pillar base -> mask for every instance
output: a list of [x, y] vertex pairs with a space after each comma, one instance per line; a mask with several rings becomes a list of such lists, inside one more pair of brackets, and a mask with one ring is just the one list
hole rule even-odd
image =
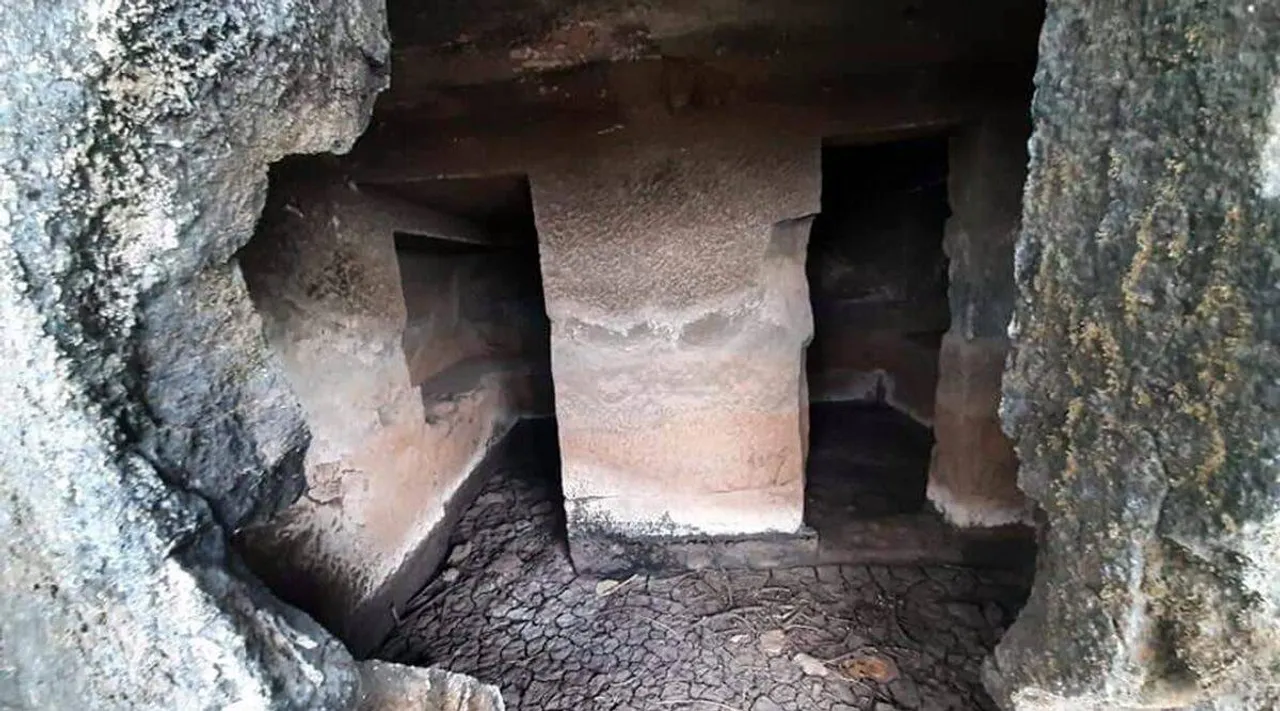
[[617, 577], [635, 574], [654, 574], [706, 569], [766, 569], [816, 565], [818, 561], [818, 538], [815, 531], [805, 528], [794, 534], [773, 533], [756, 536], [697, 538], [667, 537], [631, 538], [600, 533], [570, 536], [569, 549], [574, 567], [579, 574], [607, 577]]
[[1017, 485], [1017, 460], [1012, 444], [1003, 433], [998, 413], [1004, 362], [1009, 342], [1003, 337], [968, 339], [951, 331], [943, 338], [934, 415], [935, 444], [927, 492], [928, 499], [952, 525], [964, 527], [988, 527], [1030, 522], [1031, 507]]

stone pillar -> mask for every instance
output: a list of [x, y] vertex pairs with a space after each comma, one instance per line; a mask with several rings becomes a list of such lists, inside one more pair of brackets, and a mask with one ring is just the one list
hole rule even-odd
[[1014, 350], [1004, 382], [1003, 418], [1018, 447], [1020, 486], [1045, 512], [1037, 574], [1028, 604], [996, 650], [985, 680], [1000, 704], [1016, 711], [1130, 709], [1275, 709], [1280, 702], [1280, 314], [1280, 22], [1275, 4], [1244, 0], [1108, 3], [1051, 0], [1043, 32], [1023, 229], [1018, 246]]
[[1001, 378], [1008, 346], [1006, 331], [1014, 303], [1013, 248], [1019, 223], [1021, 194], [1026, 171], [1028, 120], [1020, 113], [992, 116], [960, 130], [952, 139], [949, 157], [949, 195], [952, 217], [948, 220], [944, 248], [950, 260], [949, 289], [951, 324], [941, 346], [933, 423], [936, 439], [927, 492], [930, 501], [954, 524], [962, 526], [996, 526], [1024, 520], [1028, 515], [1028, 504], [1016, 485], [1017, 462], [1011, 443], [1002, 432], [998, 416]]
[[656, 132], [531, 174], [548, 311], [552, 321], [552, 364], [569, 535], [578, 567], [605, 572], [651, 562], [660, 549], [642, 550], [645, 539], [793, 534], [802, 527], [805, 390], [801, 354], [813, 330], [804, 267], [809, 218], [818, 209], [820, 170], [818, 141], [777, 132], [730, 130]]

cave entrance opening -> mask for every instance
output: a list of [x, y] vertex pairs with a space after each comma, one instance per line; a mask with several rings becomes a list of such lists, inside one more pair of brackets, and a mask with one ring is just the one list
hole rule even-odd
[[815, 329], [806, 359], [810, 406], [810, 443], [806, 475], [806, 516], [810, 525], [825, 534], [849, 521], [916, 514], [923, 510], [933, 437], [932, 413], [941, 338], [948, 327], [947, 260], [941, 245], [949, 212], [947, 197], [947, 136], [928, 136], [871, 144], [824, 143], [822, 158], [822, 210], [813, 223], [806, 266]]
[[[299, 194], [278, 174], [260, 230], [304, 228], [275, 246], [257, 237], [242, 259], [249, 285], [312, 426], [306, 495], [253, 542], [254, 567], [279, 594], [318, 618], [359, 656], [448, 667], [500, 685], [512, 709], [599, 704], [642, 709], [691, 695], [735, 700], [758, 681], [715, 671], [741, 667], [731, 656], [746, 648], [768, 669], [761, 641], [741, 630], [768, 631], [803, 602], [811, 629], [841, 631], [829, 639], [795, 634], [788, 643], [817, 659], [839, 659], [856, 635], [879, 634], [870, 620], [848, 618], [846, 602], [921, 592], [910, 573], [888, 572], [880, 563], [926, 566], [948, 583], [930, 587], [923, 602], [945, 629], [919, 643], [926, 649], [955, 638], [966, 675], [954, 691], [966, 698], [978, 692], [976, 667], [1023, 592], [1021, 578], [995, 589], [1001, 571], [940, 571], [940, 564], [970, 563], [970, 542], [927, 506], [940, 344], [953, 321], [943, 237], [955, 175], [983, 202], [987, 158], [1005, 151], [990, 115], [1024, 111], [1040, 9], [1014, 0], [958, 11], [950, 4], [819, 4], [784, 27], [745, 26], [735, 17], [691, 18], [709, 29], [661, 41], [610, 22], [501, 28], [521, 12], [443, 22], [413, 3], [391, 3], [395, 82], [379, 99], [369, 130], [347, 157], [311, 162], [290, 178], [325, 183], [322, 195]], [[801, 362], [805, 328], [799, 250], [768, 254], [791, 310], [738, 320], [758, 294], [762, 230], [777, 224], [802, 225], [818, 204], [818, 145], [822, 145], [822, 195], [807, 258], [816, 336]], [[594, 580], [565, 552], [565, 488], [573, 506], [609, 514], [582, 518], [605, 546], [645, 565]], [[791, 568], [765, 556], [726, 573], [699, 555], [746, 550], [736, 536], [785, 530], [747, 544], [798, 545], [806, 565]], [[710, 306], [726, 313], [718, 339], [675, 343], [673, 324]], [[282, 254], [316, 272], [278, 299], [264, 263]], [[990, 605], [958, 622], [942, 616], [942, 604], [980, 589]], [[991, 245], [992, 263], [1013, 263], [1007, 224], [972, 231]], [[808, 414], [807, 519], [820, 536], [800, 530], [802, 441], [796, 426]], [[685, 680], [685, 694], [643, 684], [655, 662]], [[736, 458], [737, 441], [776, 441], [782, 456]], [[821, 696], [859, 707], [871, 704], [833, 678]], [[755, 352], [780, 323], [787, 332], [785, 358]], [[738, 372], [781, 384], [756, 399]], [[287, 336], [296, 319], [316, 317], [306, 340]], [[297, 378], [308, 352], [327, 379]], [[400, 380], [389, 403], [381, 374], [393, 370]], [[780, 707], [811, 708], [820, 701], [791, 695]], [[380, 328], [375, 353], [357, 327]], [[903, 668], [904, 675], [929, 679], [934, 670]], [[702, 355], [721, 358], [723, 380]], [[345, 397], [367, 384], [367, 400]], [[803, 362], [809, 395], [798, 392]], [[710, 451], [703, 467], [682, 466]], [[463, 3], [460, 16], [487, 9]]]

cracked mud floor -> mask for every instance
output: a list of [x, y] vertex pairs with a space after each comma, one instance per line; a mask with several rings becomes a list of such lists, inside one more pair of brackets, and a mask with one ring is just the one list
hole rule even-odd
[[771, 571], [712, 571], [604, 582], [575, 575], [565, 551], [553, 456], [513, 461], [491, 479], [454, 532], [449, 566], [401, 611], [402, 623], [375, 656], [400, 663], [442, 666], [499, 686], [510, 710], [540, 711], [608, 709], [718, 711], [905, 709], [926, 711], [995, 709], [980, 684], [980, 664], [1024, 600], [1029, 574], [944, 567], [833, 566]]

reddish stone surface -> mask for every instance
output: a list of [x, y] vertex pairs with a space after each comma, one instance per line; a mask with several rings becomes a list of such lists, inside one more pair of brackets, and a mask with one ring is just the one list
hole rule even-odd
[[930, 474], [929, 497], [950, 521], [959, 525], [995, 526], [1022, 520], [1028, 513], [1026, 499], [1017, 487], [1017, 461], [1011, 443], [1001, 430], [998, 413], [1001, 381], [1008, 344], [1004, 338], [965, 340], [953, 332], [944, 337], [941, 353], [934, 427], [936, 442]]
[[539, 167], [531, 176], [548, 310], [552, 323], [552, 366], [569, 534], [634, 537], [794, 533], [801, 527], [803, 508], [803, 349], [812, 329], [803, 264], [810, 221], [799, 218], [817, 209], [818, 143], [804, 136], [761, 132], [738, 126], [637, 136], [636, 143]]

